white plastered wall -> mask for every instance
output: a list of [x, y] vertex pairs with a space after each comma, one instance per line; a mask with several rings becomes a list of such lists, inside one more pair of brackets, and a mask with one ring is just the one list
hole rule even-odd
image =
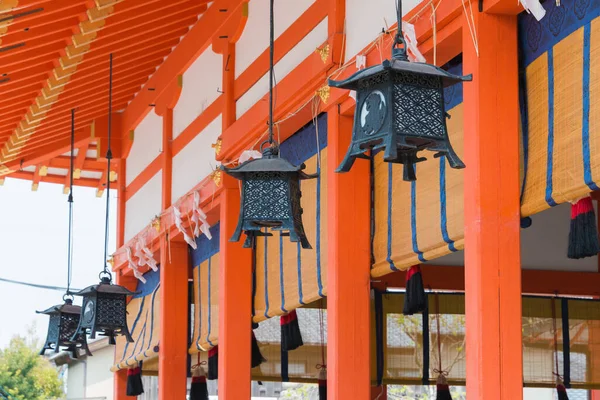
[[[302, 62], [327, 40], [328, 36], [328, 19], [325, 18], [306, 36], [283, 57], [275, 66], [275, 76], [278, 82], [282, 80]], [[267, 73], [241, 97], [236, 101], [236, 113], [238, 119], [263, 97], [268, 93], [269, 86], [268, 73]]]
[[162, 200], [161, 196], [162, 190], [162, 171], [160, 171], [147, 182], [126, 202], [125, 225], [125, 242], [133, 237], [149, 224], [153, 218], [161, 212]]
[[183, 85], [180, 97], [176, 106], [173, 111], [173, 137], [175, 138], [181, 134], [204, 110], [218, 98], [220, 94], [217, 90], [221, 89], [223, 72], [222, 55], [215, 54], [210, 47], [204, 51], [186, 71], [183, 75]]
[[163, 128], [162, 123], [162, 117], [159, 116], [152, 110], [140, 123], [135, 130], [133, 143], [129, 155], [127, 156], [126, 169], [126, 182], [128, 186], [160, 153], [162, 146], [162, 134]]
[[[236, 58], [235, 75], [236, 79], [269, 47], [269, 0], [252, 0], [249, 2], [248, 17], [244, 31], [236, 44]], [[275, 5], [274, 31], [275, 40], [286, 30], [290, 27], [292, 23], [310, 7], [317, 0], [286, 0]]]
[[[396, 7], [394, 1], [386, 0], [346, 0], [346, 26], [353, 29], [346, 29], [346, 60], [350, 59], [356, 55], [373, 41], [381, 33], [382, 28], [387, 29], [396, 22]], [[422, 0], [405, 0], [402, 2], [403, 10], [403, 14], [406, 14], [419, 4]], [[389, 58], [391, 54], [383, 54], [384, 58]]]
[[114, 349], [111, 345], [98, 350], [94, 350], [93, 357], [87, 357], [79, 362], [69, 366], [67, 377], [67, 400], [74, 399], [100, 399], [113, 400], [113, 387], [114, 377], [109, 367], [113, 364], [114, 356]]
[[221, 114], [209, 124], [189, 143], [173, 158], [172, 197], [174, 203], [210, 174], [217, 165], [215, 158], [215, 151], [211, 146], [217, 139], [221, 133], [222, 121]]

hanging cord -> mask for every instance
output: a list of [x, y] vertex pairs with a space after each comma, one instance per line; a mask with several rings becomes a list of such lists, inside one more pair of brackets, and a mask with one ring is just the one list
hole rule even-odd
[[273, 116], [274, 112], [273, 107], [274, 96], [273, 95], [274, 73], [274, 0], [270, 0], [270, 50], [269, 55], [270, 59], [269, 80], [269, 144], [273, 146], [274, 138], [274, 131]]
[[441, 342], [441, 332], [440, 315], [439, 296], [437, 292], [433, 295], [435, 296], [436, 316], [437, 341], [438, 359], [438, 368], [434, 370], [435, 374], [447, 376], [448, 375], [448, 371], [443, 370], [442, 365]]
[[69, 206], [68, 227], [68, 247], [67, 270], [67, 288], [62, 300], [67, 301], [69, 298], [72, 302], [73, 298], [70, 292], [70, 288], [72, 277], [73, 246], [73, 201], [74, 203], [73, 190], [74, 159], [75, 157], [74, 153], [75, 147], [75, 109], [71, 109], [71, 137], [70, 160], [70, 177], [68, 201]]
[[562, 377], [559, 372], [558, 348], [558, 329], [557, 331], [556, 313], [555, 296], [551, 300], [552, 315], [553, 331], [554, 350], [555, 372], [552, 373], [557, 379], [558, 381], [562, 381]]
[[113, 56], [111, 52], [109, 56], [109, 91], [108, 114], [108, 126], [107, 149], [106, 157], [107, 159], [106, 192], [106, 204], [105, 227], [105, 237], [104, 260], [103, 259], [104, 268], [101, 274], [102, 276], [107, 278], [112, 282], [112, 275], [108, 270], [108, 266], [107, 262], [108, 258], [109, 223], [110, 197], [110, 176], [111, 168], [110, 170], [112, 156], [111, 145], [112, 117], [112, 85], [113, 63]]
[[324, 316], [324, 310], [323, 312], [324, 302], [322, 298], [320, 299], [319, 318], [320, 337], [321, 351], [321, 364], [316, 364], [316, 369], [318, 370], [327, 368], [326, 361], [325, 337]]
[[479, 52], [478, 39], [474, 17], [471, 1], [468, 1], [469, 10], [467, 10], [467, 6], [465, 4], [465, 0], [461, 0], [462, 6], [465, 13], [465, 16], [467, 20], [467, 23], [476, 53], [477, 57], [479, 57]]

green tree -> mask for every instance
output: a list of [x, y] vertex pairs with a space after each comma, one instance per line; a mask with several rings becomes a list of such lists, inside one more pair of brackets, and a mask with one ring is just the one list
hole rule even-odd
[[22, 400], [41, 400], [60, 399], [64, 398], [61, 379], [59, 377], [57, 369], [52, 366], [49, 361], [38, 355], [39, 349], [38, 343], [32, 330], [30, 330], [27, 336], [16, 336], [12, 338], [8, 347], [0, 351], [0, 386], [7, 393], [15, 399]]

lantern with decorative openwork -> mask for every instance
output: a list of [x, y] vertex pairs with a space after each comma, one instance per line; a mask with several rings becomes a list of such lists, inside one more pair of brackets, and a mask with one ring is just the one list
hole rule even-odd
[[[386, 60], [381, 64], [359, 71], [344, 81], [329, 80], [329, 86], [357, 91], [355, 119], [351, 145], [337, 172], [349, 172], [356, 158], [369, 158], [366, 154], [369, 150], [384, 150], [384, 161], [404, 164], [404, 180], [411, 181], [416, 180], [414, 164], [426, 159], [418, 156], [418, 151], [427, 150], [436, 152], [435, 157], [446, 156], [451, 168], [464, 168], [465, 166], [453, 149], [449, 140], [446, 121], [449, 116], [444, 109], [444, 88], [459, 82], [472, 80], [471, 76], [457, 76], [433, 65], [408, 61], [402, 35], [396, 36], [391, 60]], [[397, 49], [397, 45], [404, 46]]]
[[135, 294], [124, 287], [112, 284], [110, 277], [104, 276], [99, 285], [93, 285], [73, 294], [79, 296], [83, 296], [82, 310], [81, 315], [77, 329], [73, 337], [82, 334], [84, 335], [89, 334], [93, 340], [98, 332], [102, 336], [108, 336], [110, 344], [116, 345], [115, 336], [120, 335], [124, 335], [128, 342], [133, 342], [127, 323], [127, 297]]
[[78, 358], [78, 349], [82, 349], [86, 355], [91, 355], [88, 346], [85, 334], [79, 334], [75, 335], [80, 319], [81, 307], [73, 305], [72, 299], [66, 298], [64, 304], [54, 306], [42, 311], [36, 313], [50, 316], [47, 338], [44, 345], [39, 355], [44, 355], [48, 349], [57, 353], [62, 350], [69, 351], [74, 359]]
[[243, 247], [251, 247], [255, 236], [273, 236], [267, 230], [282, 231], [281, 235], [290, 236], [291, 242], [300, 242], [303, 248], [308, 249], [312, 248], [306, 236], [302, 221], [301, 195], [300, 180], [317, 178], [318, 174], [310, 175], [303, 172], [305, 165], [295, 166], [284, 158], [279, 157], [277, 144], [273, 143], [262, 151], [262, 158], [247, 161], [235, 168], [221, 167], [225, 172], [233, 177], [242, 181], [241, 204], [238, 224], [231, 241], [239, 241], [242, 232], [246, 232], [247, 238]]

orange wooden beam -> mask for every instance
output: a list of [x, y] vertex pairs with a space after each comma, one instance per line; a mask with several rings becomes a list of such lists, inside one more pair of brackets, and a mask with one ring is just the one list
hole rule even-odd
[[144, 87], [157, 89], [153, 91], [142, 90], [129, 105], [124, 113], [124, 122], [123, 129], [127, 132], [135, 128], [150, 110], [149, 104], [153, 103], [175, 78], [184, 72], [193, 62], [211, 43], [213, 33], [235, 12], [237, 7], [241, 5], [242, 0], [216, 0], [193, 28], [189, 32], [173, 52], [150, 79]]
[[[84, 168], [85, 164], [87, 151], [89, 147], [90, 142], [85, 142], [82, 146], [78, 148], [78, 152], [76, 157], [74, 161], [73, 172], [73, 179], [75, 180], [81, 178], [81, 170]], [[71, 171], [69, 170], [65, 179], [65, 186], [70, 185]], [[70, 156], [65, 160], [70, 162]]]
[[340, 115], [337, 107], [328, 111], [328, 156], [327, 160], [328, 216], [328, 232], [327, 313], [328, 335], [327, 358], [328, 398], [332, 400], [353, 399], [369, 399], [371, 390], [370, 363], [364, 361], [370, 359], [370, 325], [365, 321], [370, 321], [370, 237], [369, 230], [363, 228], [369, 225], [370, 217], [370, 166], [368, 162], [357, 162], [350, 173], [339, 174], [334, 172], [345, 155], [352, 136], [353, 118]]
[[161, 259], [160, 288], [161, 292], [160, 311], [161, 315], [160, 324], [159, 375], [158, 379], [159, 391], [159, 400], [185, 399], [187, 393], [187, 348], [188, 340], [187, 336], [188, 328], [188, 276], [189, 262], [188, 257], [189, 251], [186, 243], [174, 241], [167, 243], [168, 238], [162, 241], [161, 250]]
[[220, 241], [219, 274], [219, 336], [218, 353], [219, 361], [218, 372], [219, 376], [218, 387], [219, 397], [225, 400], [235, 400], [250, 399], [251, 393], [251, 329], [252, 315], [251, 311], [252, 293], [252, 251], [243, 248], [243, 241], [230, 243], [229, 239], [233, 234], [236, 228], [240, 205], [240, 195], [238, 181], [224, 174], [223, 183], [224, 189], [221, 194]]
[[[564, 271], [546, 270], [535, 270], [525, 269], [521, 270], [522, 294], [545, 295], [576, 296], [593, 297], [600, 297], [600, 274], [593, 272], [584, 272], [568, 271], [566, 267]], [[434, 290], [465, 292], [465, 267], [455, 266], [421, 265], [424, 287]], [[405, 280], [406, 272], [394, 272], [372, 281], [372, 286], [380, 290], [395, 288], [405, 288]]]
[[463, 69], [465, 74], [473, 74], [473, 82], [464, 84], [464, 161], [467, 166], [464, 173], [464, 188], [466, 331], [466, 349], [467, 391], [470, 397], [489, 400], [523, 399], [522, 380], [523, 374], [521, 317], [520, 210], [519, 147], [519, 130], [517, 24], [516, 16], [499, 16], [475, 12], [473, 18], [478, 37], [479, 53], [475, 50], [465, 15], [463, 33]]
[[[25, 180], [34, 182], [34, 172], [20, 171], [16, 171], [1, 177], [0, 178], [1, 179], [6, 177], [11, 178]], [[47, 175], [39, 178], [39, 182], [50, 183], [60, 185], [64, 183], [64, 176], [56, 175]], [[94, 188], [98, 186], [98, 180], [86, 178], [87, 179], [80, 179], [74, 182], [74, 186], [86, 187], [90, 187]]]

